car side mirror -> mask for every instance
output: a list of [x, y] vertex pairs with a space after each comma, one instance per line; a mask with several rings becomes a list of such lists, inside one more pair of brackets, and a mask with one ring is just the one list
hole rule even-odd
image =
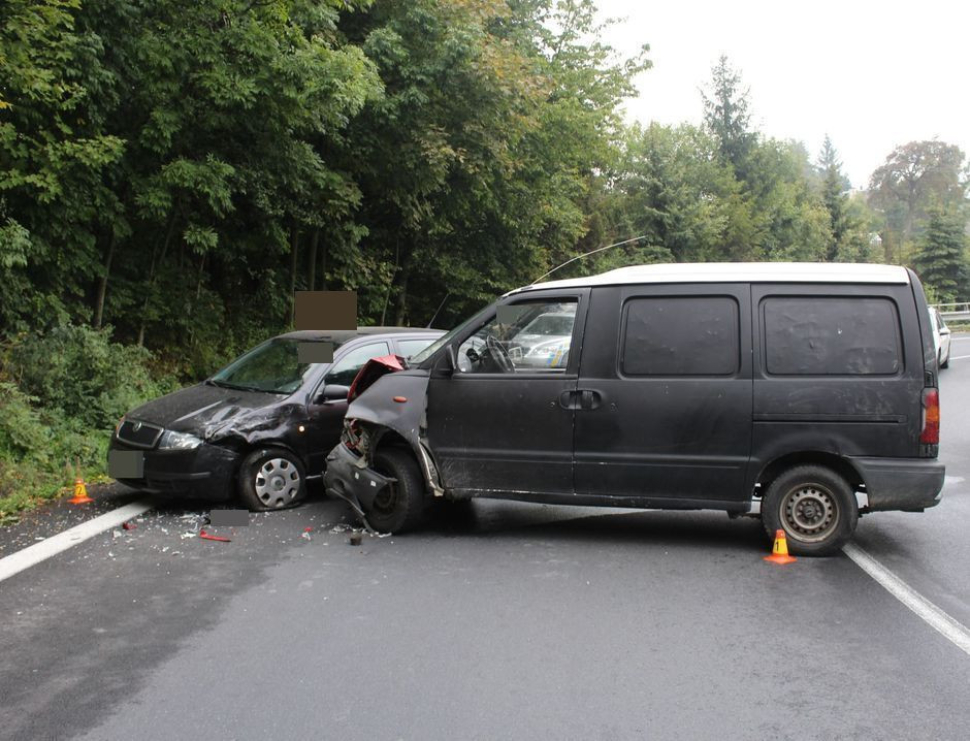
[[324, 386], [323, 390], [318, 396], [317, 401], [325, 403], [340, 401], [346, 401], [348, 397], [350, 389], [348, 386], [336, 384], [329, 384]]

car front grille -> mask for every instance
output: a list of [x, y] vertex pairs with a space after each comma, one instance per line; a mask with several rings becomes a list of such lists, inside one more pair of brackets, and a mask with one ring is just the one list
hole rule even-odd
[[163, 431], [162, 427], [145, 422], [126, 419], [118, 430], [117, 437], [120, 441], [132, 446], [146, 449], [154, 447], [161, 435]]

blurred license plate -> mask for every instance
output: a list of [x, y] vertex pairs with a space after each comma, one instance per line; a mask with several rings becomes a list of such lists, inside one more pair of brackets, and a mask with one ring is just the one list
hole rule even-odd
[[114, 450], [109, 452], [108, 465], [108, 474], [113, 478], [142, 478], [144, 466], [144, 454], [139, 451], [126, 451]]

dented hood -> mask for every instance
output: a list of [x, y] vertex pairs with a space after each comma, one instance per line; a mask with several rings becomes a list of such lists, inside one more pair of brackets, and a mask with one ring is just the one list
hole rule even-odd
[[142, 405], [126, 413], [128, 417], [160, 425], [168, 429], [199, 432], [230, 420], [240, 420], [255, 411], [280, 404], [282, 397], [272, 393], [238, 390], [203, 384], [199, 384], [169, 394]]
[[351, 402], [376, 382], [380, 378], [386, 374], [405, 370], [408, 362], [401, 356], [392, 354], [371, 359], [361, 368], [350, 387], [348, 398]]

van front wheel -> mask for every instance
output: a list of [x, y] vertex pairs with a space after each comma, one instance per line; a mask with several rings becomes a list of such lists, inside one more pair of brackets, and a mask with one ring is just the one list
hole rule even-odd
[[400, 533], [415, 527], [422, 515], [426, 503], [424, 481], [414, 457], [407, 451], [395, 447], [377, 451], [374, 457], [373, 467], [375, 471], [391, 479], [365, 511], [367, 523], [378, 532]]
[[804, 465], [788, 469], [772, 482], [765, 496], [762, 508], [762, 519], [766, 531], [772, 539], [779, 528], [785, 531], [790, 553], [805, 556], [828, 556], [837, 553], [854, 532], [859, 517], [856, 500], [851, 488], [845, 479], [830, 469], [820, 465]]

